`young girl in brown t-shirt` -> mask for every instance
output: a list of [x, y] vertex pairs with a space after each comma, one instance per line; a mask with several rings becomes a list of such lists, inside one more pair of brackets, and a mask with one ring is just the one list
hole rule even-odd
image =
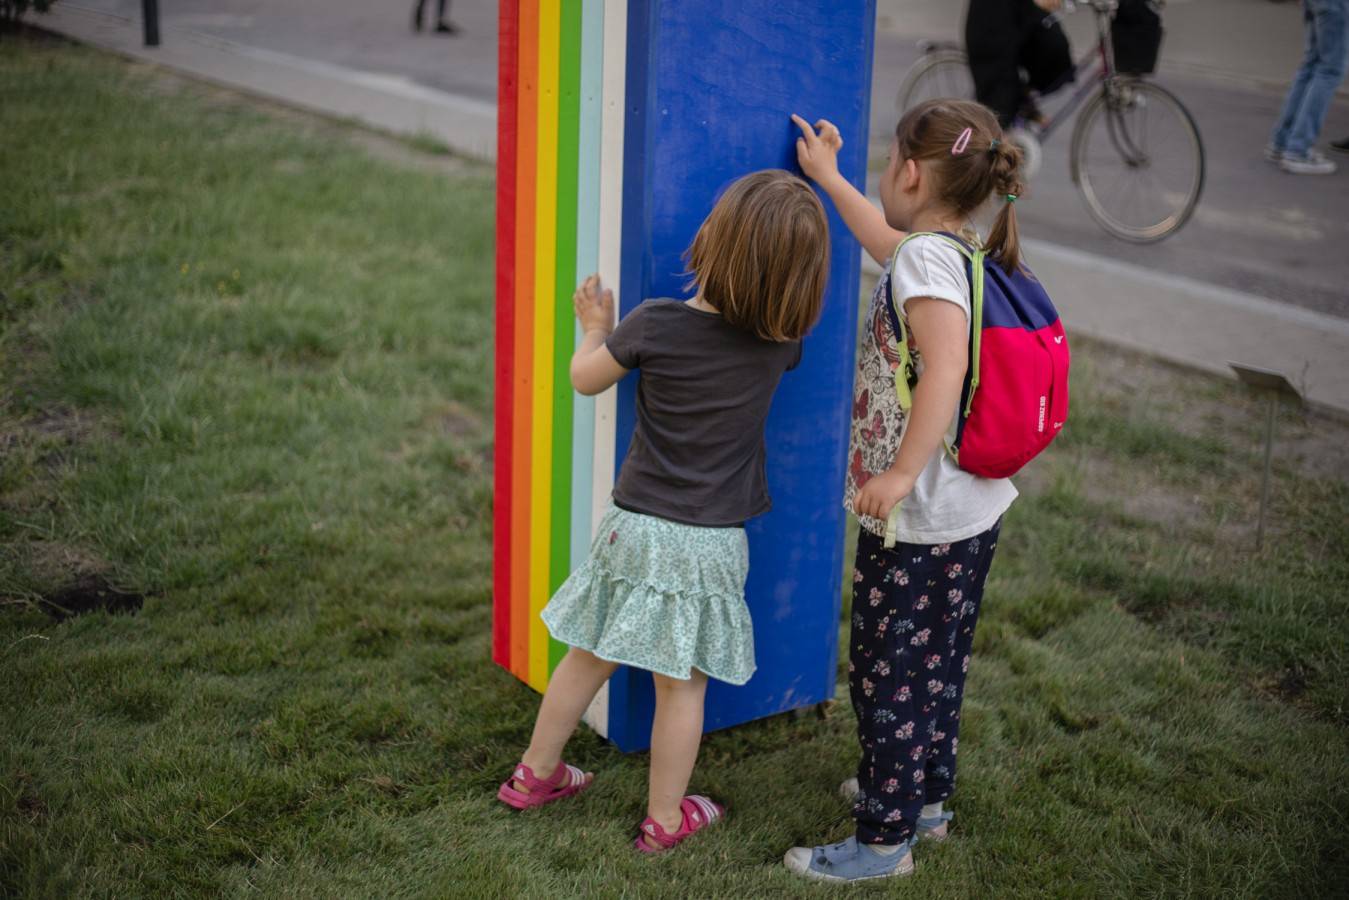
[[541, 616], [554, 638], [572, 647], [551, 675], [529, 747], [497, 796], [520, 810], [572, 796], [589, 786], [593, 776], [563, 762], [560, 756], [586, 707], [620, 663], [652, 671], [656, 696], [647, 815], [633, 845], [642, 852], [664, 851], [723, 816], [723, 807], [702, 795], [684, 796], [701, 741], [704, 694], [708, 676], [743, 685], [754, 672], [753, 637], [744, 591], [749, 559], [742, 522], [768, 510], [770, 503], [764, 476], [764, 427], [773, 393], [782, 375], [800, 359], [800, 339], [819, 316], [828, 269], [828, 226], [822, 205], [805, 181], [782, 170], [750, 173], [729, 186], [701, 226], [686, 256], [696, 294], [688, 301], [650, 299], [614, 327], [614, 297], [591, 275], [576, 292], [573, 304], [585, 335], [571, 362], [572, 385], [583, 394], [597, 394], [638, 368], [637, 426], [614, 490], [613, 504], [600, 521], [588, 560], [558, 589]]

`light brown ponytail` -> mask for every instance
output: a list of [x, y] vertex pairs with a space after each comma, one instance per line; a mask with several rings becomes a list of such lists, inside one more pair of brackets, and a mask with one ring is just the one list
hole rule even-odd
[[997, 214], [986, 245], [987, 253], [1006, 271], [1011, 272], [1021, 264], [1021, 255], [1014, 203], [1023, 190], [1020, 174], [1023, 157], [1022, 149], [1006, 139], [993, 113], [977, 102], [958, 100], [932, 100], [918, 105], [907, 112], [896, 127], [896, 134], [901, 158], [927, 161], [936, 177], [936, 200], [960, 216], [969, 216], [993, 196], [1002, 205]]
[[990, 256], [1009, 274], [1021, 264], [1018, 227], [1015, 211], [1015, 202], [1024, 189], [1019, 174], [1022, 156], [1022, 149], [1000, 138], [990, 149], [994, 197], [994, 202], [1002, 203], [988, 236], [986, 248]]

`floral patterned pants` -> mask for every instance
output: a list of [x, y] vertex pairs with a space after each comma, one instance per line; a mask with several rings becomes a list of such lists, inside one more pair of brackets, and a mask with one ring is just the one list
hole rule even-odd
[[863, 529], [859, 536], [854, 577], [849, 669], [851, 697], [857, 717], [862, 754], [858, 772], [860, 790], [854, 809], [859, 842], [894, 845], [910, 838], [923, 804], [946, 800], [954, 790], [961, 700], [983, 588], [996, 548], [1000, 522], [982, 534], [958, 543], [932, 546], [899, 543], [887, 551], [880, 538]]

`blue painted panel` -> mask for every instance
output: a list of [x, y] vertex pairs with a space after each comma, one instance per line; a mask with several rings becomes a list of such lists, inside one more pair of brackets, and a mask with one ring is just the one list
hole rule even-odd
[[[649, 232], [648, 217], [651, 189], [647, 159], [646, 123], [652, 103], [651, 60], [654, 49], [652, 30], [658, 0], [632, 0], [628, 3], [626, 57], [621, 260], [619, 278], [619, 316], [626, 315], [644, 300], [647, 280], [642, 262]], [[609, 681], [608, 737], [624, 752], [648, 747], [654, 703], [650, 674], [622, 667]], [[615, 478], [626, 454], [635, 422], [636, 375], [630, 375], [617, 385]]]
[[[623, 313], [647, 297], [686, 296], [681, 256], [721, 190], [738, 176], [764, 167], [796, 170], [792, 113], [835, 121], [846, 140], [840, 166], [859, 188], [864, 182], [874, 19], [873, 0], [830, 4], [800, 0], [650, 0], [629, 4], [629, 26], [622, 296]], [[767, 432], [773, 511], [748, 524], [751, 559], [747, 598], [754, 621], [758, 672], [744, 688], [713, 682], [708, 693], [706, 728], [714, 730], [828, 699], [834, 692], [845, 514], [841, 506], [849, 421], [859, 283], [859, 248], [831, 208], [832, 268], [823, 317], [806, 342], [801, 365], [785, 377], [774, 402]], [[647, 747], [652, 711], [650, 675], [623, 669], [611, 681], [609, 725], [611, 739], [624, 751]], [[619, 385], [618, 459], [625, 453], [634, 424], [635, 376]]]

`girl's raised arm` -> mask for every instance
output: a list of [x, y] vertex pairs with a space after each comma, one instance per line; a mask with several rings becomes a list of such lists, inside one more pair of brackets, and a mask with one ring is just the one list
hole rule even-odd
[[803, 134], [796, 142], [798, 161], [804, 173], [819, 185], [829, 197], [853, 235], [878, 264], [884, 266], [906, 233], [889, 226], [882, 212], [840, 174], [836, 156], [844, 144], [839, 129], [829, 121], [821, 119], [812, 127], [803, 117], [793, 114], [791, 118]]

